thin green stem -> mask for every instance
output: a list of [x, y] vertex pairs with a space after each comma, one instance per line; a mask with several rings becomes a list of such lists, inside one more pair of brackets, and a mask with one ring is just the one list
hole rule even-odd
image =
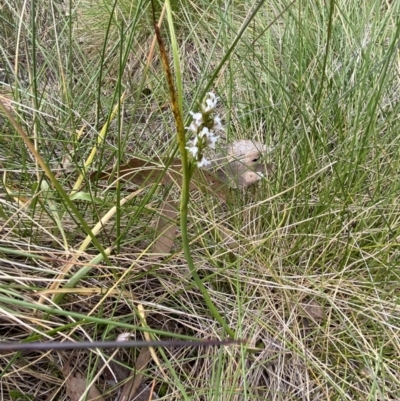
[[[221, 325], [230, 337], [234, 339], [236, 336], [235, 332], [230, 328], [212, 301], [196, 270], [192, 257], [189, 244], [190, 244], [187, 226], [188, 212], [190, 175], [188, 165], [183, 170], [183, 181], [181, 198], [180, 215], [181, 219], [180, 223], [182, 240], [182, 244], [185, 256], [189, 269], [196, 284], [202, 295], [204, 300], [213, 316]], [[186, 169], [186, 175], [184, 174]]]
[[226, 332], [232, 339], [236, 338], [235, 332], [230, 328], [212, 301], [195, 268], [191, 254], [189, 244], [190, 243], [187, 225], [188, 216], [189, 192], [189, 187], [192, 171], [191, 165], [187, 158], [186, 144], [185, 129], [171, 71], [170, 69], [167, 55], [159, 27], [156, 22], [154, 25], [159, 47], [164, 70], [166, 75], [171, 100], [171, 104], [177, 130], [177, 136], [182, 162], [182, 169], [183, 177], [180, 209], [182, 244], [184, 252], [191, 274], [207, 305], [213, 317], [219, 322]]

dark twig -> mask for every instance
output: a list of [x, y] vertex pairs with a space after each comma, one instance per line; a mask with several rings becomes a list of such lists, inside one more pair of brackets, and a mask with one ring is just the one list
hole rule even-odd
[[92, 349], [97, 348], [101, 349], [110, 348], [131, 348], [154, 347], [196, 347], [223, 346], [242, 343], [242, 341], [232, 340], [213, 340], [191, 341], [165, 340], [163, 341], [97, 341], [91, 342], [87, 341], [79, 342], [34, 342], [28, 343], [6, 342], [0, 343], [0, 351], [35, 351], [84, 349]]

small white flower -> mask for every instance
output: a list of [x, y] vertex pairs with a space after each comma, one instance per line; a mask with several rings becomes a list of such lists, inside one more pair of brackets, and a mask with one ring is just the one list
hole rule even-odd
[[211, 164], [212, 163], [203, 156], [201, 161], [199, 161], [198, 160], [197, 165], [200, 169], [202, 167], [206, 167], [206, 166]]
[[212, 132], [211, 131], [207, 137], [207, 144], [211, 149], [215, 149], [215, 145], [217, 141], [219, 138], [219, 136], [217, 136]]
[[207, 99], [206, 102], [205, 112], [208, 112], [214, 109], [215, 108], [215, 104], [211, 99]]
[[199, 150], [197, 146], [189, 146], [191, 147], [186, 147], [187, 150], [196, 160], [198, 153]]
[[203, 117], [202, 113], [199, 112], [195, 113], [191, 111], [190, 110], [190, 114], [191, 114], [193, 119], [197, 125], [201, 125], [203, 122]]
[[192, 114], [193, 119], [189, 127], [187, 127], [185, 128], [195, 133], [197, 133], [198, 130], [200, 126], [203, 122], [203, 118], [202, 113], [195, 113], [191, 111], [190, 112], [191, 116]]
[[207, 127], [203, 127], [203, 128], [199, 134], [198, 135], [199, 138], [202, 138], [207, 137], [208, 138], [210, 132], [208, 128]]
[[213, 127], [211, 128], [215, 131], [224, 131], [224, 128], [221, 123], [221, 118], [217, 114], [214, 118], [213, 123]]
[[135, 336], [134, 335], [130, 333], [122, 333], [120, 334], [119, 334], [116, 341], [121, 342], [127, 341], [131, 338]]
[[198, 126], [193, 122], [195, 121], [192, 121], [189, 127], [186, 127], [184, 128], [192, 132], [196, 133], [198, 128]]
[[204, 110], [206, 113], [209, 112], [215, 108], [217, 104], [218, 99], [214, 93], [210, 92], [205, 96], [207, 96], [205, 100], [205, 105]]

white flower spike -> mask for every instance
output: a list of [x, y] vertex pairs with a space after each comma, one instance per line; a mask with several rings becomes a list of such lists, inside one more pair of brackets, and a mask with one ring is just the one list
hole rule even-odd
[[224, 129], [221, 123], [221, 118], [217, 115], [214, 117], [212, 111], [216, 108], [218, 99], [214, 93], [210, 92], [206, 94], [206, 96], [202, 103], [200, 112], [195, 113], [190, 111], [192, 118], [191, 125], [185, 128], [195, 133], [195, 139], [189, 142], [186, 149], [190, 154], [199, 168], [206, 167], [212, 163], [204, 157], [204, 150], [207, 148], [215, 149], [216, 143], [219, 138], [215, 133], [217, 131], [223, 131]]

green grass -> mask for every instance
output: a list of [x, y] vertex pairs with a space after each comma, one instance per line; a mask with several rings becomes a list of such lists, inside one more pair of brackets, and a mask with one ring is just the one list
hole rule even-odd
[[[220, 144], [238, 139], [255, 139], [275, 148], [266, 158], [275, 165], [275, 174], [247, 192], [237, 191], [227, 204], [211, 194], [192, 193], [188, 220], [193, 261], [214, 304], [236, 334], [260, 350], [247, 347], [157, 350], [161, 368], [153, 361], [144, 372], [146, 384], [155, 380], [155, 391], [167, 400], [399, 400], [400, 314], [398, 303], [399, 268], [400, 70], [400, 3], [368, 1], [266, 1], [253, 16], [254, 4], [245, 0], [222, 3], [218, 1], [172, 1], [175, 40], [165, 17], [161, 30], [173, 64], [173, 53], [180, 61], [183, 108], [186, 121], [207, 87], [217, 92], [226, 133]], [[142, 339], [144, 329], [153, 337], [166, 339], [178, 335], [204, 339], [227, 336], [206, 306], [186, 264], [180, 234], [169, 256], [157, 259], [148, 255], [156, 238], [155, 225], [166, 191], [150, 181], [140, 188], [130, 181], [108, 184], [89, 177], [91, 173], [122, 165], [134, 157], [159, 159], [176, 154], [176, 133], [158, 47], [147, 65], [153, 34], [151, 5], [147, 2], [110, 2], [106, 0], [71, 2], [70, 9], [52, 1], [29, 3], [7, 0], [0, 6], [0, 98], [53, 173], [59, 186], [49, 179], [5, 113], [0, 110], [0, 341], [113, 339], [126, 329]], [[95, 351], [5, 354], [0, 357], [0, 375], [5, 399], [66, 400], [61, 368], [68, 362], [91, 380], [98, 374], [105, 352]], [[57, 284], [81, 290], [65, 294], [45, 294], [35, 315], [36, 292]], [[121, 205], [98, 232], [93, 227], [128, 195], [130, 199]], [[133, 370], [136, 354], [124, 351], [121, 363]], [[101, 376], [96, 385], [111, 400], [116, 398]], [[225, 245], [218, 234], [222, 228], [234, 238], [234, 245]], [[147, 313], [147, 329], [138, 317], [137, 305], [142, 303]], [[311, 319], [309, 301], [325, 318]], [[88, 293], [90, 289], [114, 289], [113, 295]], [[93, 149], [97, 150], [88, 169], [84, 165]], [[248, 16], [253, 18], [241, 37], [241, 29]], [[73, 197], [73, 189], [81, 173], [84, 177]], [[119, 112], [111, 115], [125, 91]], [[179, 199], [178, 187], [171, 189], [173, 198]], [[98, 240], [81, 244], [92, 235]], [[156, 5], [157, 20], [163, 5]], [[58, 276], [69, 265], [66, 275]]]

